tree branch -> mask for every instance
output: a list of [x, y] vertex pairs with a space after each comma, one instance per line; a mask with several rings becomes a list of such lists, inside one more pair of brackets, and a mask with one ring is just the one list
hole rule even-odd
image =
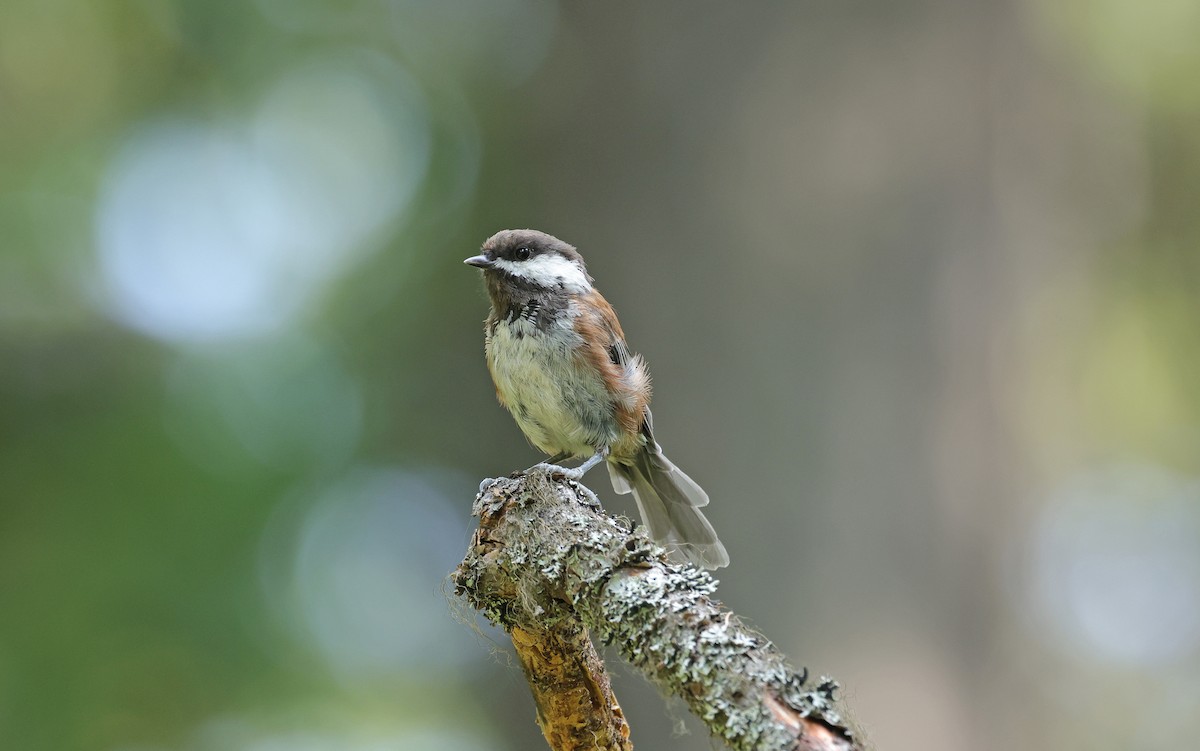
[[554, 482], [539, 472], [527, 476], [485, 481], [472, 512], [481, 519], [467, 555], [454, 574], [456, 593], [512, 634], [538, 707], [538, 721], [552, 749], [629, 749], [628, 729], [587, 633], [588, 628], [663, 690], [683, 699], [712, 732], [738, 751], [779, 751], [786, 750], [854, 751], [862, 748], [833, 703], [837, 684], [826, 678], [807, 689], [807, 672], [798, 675], [775, 646], [711, 597], [717, 584], [704, 570], [667, 561], [664, 550], [619, 519], [606, 515], [590, 491], [575, 482]]

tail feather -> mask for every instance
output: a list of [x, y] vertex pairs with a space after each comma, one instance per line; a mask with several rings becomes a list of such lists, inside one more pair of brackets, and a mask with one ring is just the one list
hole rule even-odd
[[644, 523], [654, 539], [696, 565], [711, 569], [728, 565], [728, 556], [713, 527], [699, 509], [708, 504], [709, 498], [702, 488], [664, 456], [655, 444], [638, 453], [632, 464], [608, 463], [614, 490], [622, 494], [632, 492]]

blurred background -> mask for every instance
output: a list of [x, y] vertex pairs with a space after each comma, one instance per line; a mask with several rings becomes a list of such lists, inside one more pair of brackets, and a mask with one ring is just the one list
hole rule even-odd
[[[987, 2], [557, 3], [546, 0], [256, 0], [245, 2], [5, 0], [0, 11], [0, 748], [24, 751], [469, 751], [543, 748], [531, 701], [506, 639], [455, 602], [446, 581], [475, 528], [469, 512], [477, 484], [540, 459], [495, 401], [481, 351], [486, 301], [477, 272], [460, 263], [498, 228], [539, 227], [577, 245], [656, 377], [656, 431], [669, 454], [712, 494], [710, 516], [730, 550], [718, 595], [800, 663], [841, 680], [854, 718], [881, 750], [1181, 749], [1200, 734], [1200, 3], [1149, 0]], [[640, 749], [713, 749], [703, 727], [613, 660], [616, 687]], [[590, 478], [612, 511], [635, 513], [599, 473]]]

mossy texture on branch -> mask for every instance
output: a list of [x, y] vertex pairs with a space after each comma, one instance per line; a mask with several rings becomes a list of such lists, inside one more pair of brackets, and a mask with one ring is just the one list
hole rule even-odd
[[[469, 551], [454, 576], [457, 592], [494, 622], [511, 631], [553, 633], [557, 628], [578, 634], [584, 626], [665, 691], [684, 700], [712, 733], [739, 751], [789, 749], [860, 749], [834, 704], [835, 682], [825, 679], [812, 686], [789, 666], [780, 650], [711, 597], [717, 584], [706, 571], [666, 560], [665, 551], [642, 533], [631, 530], [627, 522], [604, 513], [589, 490], [572, 481], [554, 481], [541, 472], [485, 482], [473, 508], [480, 521]], [[593, 707], [599, 711], [611, 711], [601, 695], [612, 695], [605, 678], [586, 677], [584, 684], [599, 681], [605, 691], [593, 691]], [[539, 721], [545, 733], [544, 700], [538, 697]], [[539, 691], [522, 656], [536, 699]], [[556, 745], [547, 733], [552, 749], [575, 747]], [[627, 748], [613, 744], [589, 747]]]

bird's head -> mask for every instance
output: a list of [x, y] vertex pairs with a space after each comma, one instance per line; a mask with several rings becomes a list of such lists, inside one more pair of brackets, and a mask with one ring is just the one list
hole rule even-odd
[[582, 257], [574, 247], [546, 233], [529, 229], [499, 231], [482, 245], [480, 254], [464, 260], [466, 264], [482, 268], [487, 276], [496, 276], [511, 282], [548, 290], [564, 290], [570, 292], [582, 292], [592, 288], [592, 279], [588, 274]]

